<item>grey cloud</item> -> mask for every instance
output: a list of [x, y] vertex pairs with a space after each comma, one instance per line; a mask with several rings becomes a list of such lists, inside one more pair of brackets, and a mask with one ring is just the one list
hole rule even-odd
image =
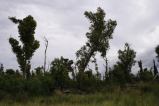
[[[146, 62], [151, 60], [153, 56], [147, 56], [151, 54], [154, 54], [154, 50], [152, 50], [158, 43], [159, 35], [158, 37], [159, 31], [159, 23], [158, 18], [159, 8], [158, 10], [159, 1], [155, 0], [140, 0], [136, 1], [132, 0], [123, 0], [119, 1], [115, 0], [107, 0], [103, 1], [95, 0], [66, 0], [68, 1], [60, 0], [31, 0], [33, 1], [25, 0], [1, 0], [0, 7], [0, 15], [1, 13], [0, 22], [0, 41], [2, 46], [0, 46], [0, 62], [4, 63], [7, 68], [11, 67], [18, 68], [16, 61], [15, 55], [11, 52], [11, 48], [8, 42], [8, 39], [11, 35], [15, 37], [18, 35], [16, 26], [8, 20], [8, 16], [15, 16], [19, 18], [23, 18], [29, 14], [33, 16], [37, 20], [36, 39], [40, 40], [41, 46], [37, 51], [34, 56], [32, 61], [33, 67], [43, 64], [43, 57], [44, 45], [43, 36], [45, 36], [49, 39], [48, 58], [48, 62], [50, 62], [56, 57], [64, 56], [75, 60], [75, 52], [86, 42], [85, 34], [88, 30], [89, 25], [89, 21], [85, 18], [83, 14], [85, 10], [91, 11], [95, 11], [97, 7], [101, 6], [106, 12], [106, 19], [110, 18], [117, 21], [118, 24], [113, 35], [115, 37], [110, 42], [110, 49], [108, 53], [108, 57], [111, 67], [117, 60], [117, 51], [123, 47], [125, 42], [130, 43], [133, 48], [137, 51], [137, 59], [140, 58], [144, 60], [146, 64], [150, 64]], [[103, 67], [103, 62], [98, 56], [99, 60], [100, 67]], [[150, 53], [147, 51], [151, 51]]]

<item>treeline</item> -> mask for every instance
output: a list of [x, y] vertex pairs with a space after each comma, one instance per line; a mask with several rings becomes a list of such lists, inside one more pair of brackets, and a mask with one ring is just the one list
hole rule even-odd
[[[46, 47], [45, 54], [44, 65], [31, 70], [31, 59], [35, 52], [40, 46], [40, 43], [34, 38], [36, 26], [36, 22], [32, 16], [30, 15], [23, 19], [18, 19], [14, 17], [9, 18], [12, 22], [18, 25], [19, 40], [12, 37], [9, 38], [9, 42], [11, 46], [13, 53], [16, 55], [20, 70], [6, 69], [5, 71], [2, 63], [0, 69], [0, 97], [2, 98], [7, 95], [11, 95], [15, 97], [18, 96], [27, 96], [48, 95], [52, 95], [55, 90], [60, 90], [67, 93], [69, 92], [73, 92], [77, 93], [84, 92], [88, 93], [101, 90], [114, 85], [116, 86], [125, 87], [129, 85], [134, 85], [141, 82], [158, 82], [159, 80], [158, 72], [155, 60], [153, 62], [153, 68], [149, 69], [142, 66], [142, 62], [140, 59], [139, 61], [135, 60], [136, 52], [132, 49], [128, 43], [125, 43], [124, 48], [118, 51], [118, 60], [113, 67], [108, 67], [107, 51], [108, 51], [110, 47], [109, 44], [109, 40], [113, 38], [113, 33], [117, 24], [117, 22], [110, 19], [105, 22], [105, 12], [99, 7], [95, 13], [86, 11], [84, 14], [90, 22], [89, 32], [86, 33], [87, 41], [76, 53], [76, 61], [71, 60], [63, 57], [55, 58], [51, 63], [49, 69], [46, 69], [46, 53], [48, 45], [48, 40], [46, 39]], [[96, 56], [98, 52], [105, 61], [105, 75], [101, 75], [100, 71], [98, 70], [98, 66]], [[137, 62], [140, 69], [136, 75], [131, 73], [132, 69], [136, 62]], [[95, 69], [91, 69], [88, 64], [92, 62], [95, 66]], [[157, 46], [156, 49], [157, 58], [159, 58], [159, 46]]]

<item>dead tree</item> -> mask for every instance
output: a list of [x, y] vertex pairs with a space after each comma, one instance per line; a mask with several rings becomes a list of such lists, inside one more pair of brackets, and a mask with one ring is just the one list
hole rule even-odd
[[46, 37], [44, 35], [45, 46], [44, 59], [44, 74], [46, 70], [46, 61], [47, 55], [46, 54], [48, 46], [48, 41]]

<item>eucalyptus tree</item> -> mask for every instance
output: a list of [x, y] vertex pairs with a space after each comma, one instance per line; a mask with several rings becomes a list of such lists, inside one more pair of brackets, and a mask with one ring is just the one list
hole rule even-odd
[[105, 14], [104, 10], [103, 10], [99, 7], [95, 13], [86, 11], [84, 14], [89, 20], [91, 24], [89, 28], [89, 32], [86, 33], [87, 40], [86, 44], [82, 47], [81, 48], [81, 49], [76, 52], [77, 59], [77, 63], [76, 64], [79, 72], [84, 72], [87, 66], [90, 61], [91, 57], [95, 57], [95, 55], [98, 51], [100, 53], [102, 57], [105, 57], [106, 55], [106, 53], [109, 47], [109, 39], [112, 39], [112, 35], [117, 24], [116, 21], [114, 21], [110, 19], [107, 21], [105, 21]]
[[133, 65], [135, 65], [135, 61], [136, 53], [132, 48], [131, 49], [128, 43], [125, 43], [125, 45], [124, 50], [119, 50], [118, 53], [118, 57], [119, 61], [115, 64], [112, 72], [110, 72], [112, 78], [121, 83], [126, 83], [130, 81], [131, 81], [131, 70]]
[[19, 36], [18, 36], [20, 40], [18, 40], [12, 37], [9, 38], [9, 42], [12, 48], [13, 53], [16, 55], [17, 59], [17, 61], [21, 70], [23, 73], [24, 78], [27, 78], [28, 79], [30, 75], [31, 64], [30, 63], [31, 59], [34, 54], [34, 53], [39, 47], [40, 46], [39, 41], [35, 40], [34, 36], [36, 27], [36, 24], [37, 26], [36, 22], [33, 17], [29, 15], [25, 18], [21, 20], [22, 19], [16, 19], [15, 17], [11, 17], [9, 18], [13, 23], [18, 24], [18, 28]]
[[124, 50], [120, 50], [118, 51], [119, 57], [118, 55], [119, 61], [118, 63], [122, 65], [125, 71], [125, 74], [128, 75], [130, 74], [132, 66], [134, 65], [136, 61], [135, 62], [136, 52], [132, 49], [131, 49], [128, 43], [125, 43], [125, 45]]
[[60, 58], [56, 58], [52, 61], [50, 71], [53, 78], [55, 82], [55, 87], [60, 88], [62, 90], [64, 87], [69, 86], [67, 85], [70, 79], [69, 75], [70, 74], [68, 73], [73, 71], [73, 65], [72, 67], [73, 63], [73, 60], [70, 60], [62, 57]]

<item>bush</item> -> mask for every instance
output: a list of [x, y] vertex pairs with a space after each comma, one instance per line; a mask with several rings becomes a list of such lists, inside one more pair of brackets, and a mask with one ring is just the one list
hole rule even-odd
[[97, 90], [99, 88], [100, 89], [101, 82], [100, 84], [101, 80], [99, 80], [99, 79], [95, 77], [96, 76], [92, 74], [92, 71], [87, 71], [83, 73], [78, 73], [77, 76], [77, 84], [78, 82], [77, 86], [79, 89], [85, 91], [89, 93], [90, 92]]
[[51, 95], [51, 94], [53, 90], [54, 83], [52, 78], [49, 76], [38, 76], [40, 77], [35, 77], [26, 81], [26, 91], [31, 95], [36, 95], [34, 96], [41, 95]]
[[8, 93], [12, 95], [16, 95], [18, 92], [22, 92], [23, 91], [25, 86], [24, 81], [24, 79], [20, 77], [18, 77], [15, 75], [6, 75], [0, 78], [0, 90]]

